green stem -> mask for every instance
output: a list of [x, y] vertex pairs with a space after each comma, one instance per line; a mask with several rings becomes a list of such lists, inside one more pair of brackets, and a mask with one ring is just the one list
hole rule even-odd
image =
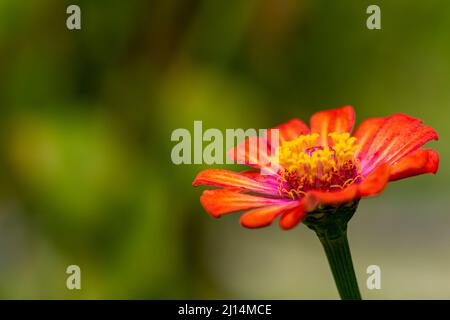
[[303, 221], [306, 226], [315, 231], [323, 246], [341, 299], [346, 300], [361, 300], [361, 298], [353, 265], [347, 238], [347, 225], [355, 212], [359, 201], [358, 200], [336, 206], [320, 206], [314, 211], [309, 213]]
[[325, 235], [319, 235], [319, 238], [323, 246], [341, 299], [346, 300], [361, 300], [361, 296], [359, 290], [348, 243], [346, 231], [339, 237], [335, 238], [328, 237]]

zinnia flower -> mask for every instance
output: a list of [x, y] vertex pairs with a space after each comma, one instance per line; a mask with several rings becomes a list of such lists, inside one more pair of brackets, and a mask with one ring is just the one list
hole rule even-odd
[[[341, 108], [318, 112], [310, 118], [310, 127], [300, 120], [294, 119], [278, 126], [280, 138], [280, 144], [276, 151], [278, 170], [272, 170], [271, 174], [261, 175], [260, 170], [268, 167], [271, 160], [269, 154], [258, 150], [257, 159], [252, 159], [247, 147], [252, 138], [247, 139], [244, 143], [247, 151], [244, 159], [240, 159], [236, 148], [229, 153], [232, 158], [250, 164], [256, 169], [239, 173], [220, 169], [210, 169], [200, 172], [193, 182], [193, 186], [204, 185], [222, 187], [218, 189], [205, 190], [200, 199], [202, 205], [209, 214], [216, 218], [229, 213], [248, 210], [240, 219], [242, 226], [250, 228], [269, 226], [278, 216], [281, 229], [291, 229], [312, 212], [318, 212], [347, 205], [355, 206], [361, 198], [377, 195], [382, 192], [388, 182], [428, 173], [436, 173], [439, 162], [439, 154], [434, 150], [420, 148], [429, 141], [438, 139], [435, 130], [429, 126], [423, 125], [421, 120], [402, 114], [396, 114], [382, 118], [370, 118], [362, 122], [356, 131], [352, 134], [355, 118], [353, 106], [346, 106]], [[257, 138], [259, 143], [268, 143], [269, 139]]]

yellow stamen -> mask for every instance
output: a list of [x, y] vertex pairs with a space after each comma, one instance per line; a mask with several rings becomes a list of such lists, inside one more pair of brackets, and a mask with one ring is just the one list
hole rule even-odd
[[349, 133], [338, 133], [334, 132], [329, 134], [331, 144], [323, 146], [318, 143], [319, 135], [315, 133], [301, 136], [294, 140], [285, 142], [277, 149], [277, 157], [279, 165], [284, 169], [280, 183], [279, 192], [293, 198], [297, 198], [301, 195], [305, 194], [305, 189], [322, 189], [343, 188], [356, 182], [360, 177], [358, 160], [354, 157], [355, 151], [360, 147], [355, 144], [357, 138], [351, 137]]

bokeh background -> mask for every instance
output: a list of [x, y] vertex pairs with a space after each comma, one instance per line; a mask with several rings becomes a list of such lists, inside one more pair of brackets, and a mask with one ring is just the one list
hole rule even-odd
[[[275, 226], [257, 231], [240, 228], [238, 213], [215, 221], [199, 205], [201, 190], [190, 187], [194, 177], [205, 165], [174, 165], [170, 159], [172, 131], [177, 128], [193, 129], [193, 120], [202, 120], [204, 128], [268, 128], [295, 117], [307, 120], [314, 111], [351, 104], [357, 109], [357, 123], [369, 116], [385, 116], [400, 112], [420, 118], [437, 130], [441, 140], [428, 145], [440, 151], [441, 166], [437, 176], [427, 175], [392, 183], [380, 197], [362, 201], [349, 227], [350, 243], [363, 296], [368, 299], [450, 299], [450, 231], [448, 158], [450, 150], [450, 1], [416, 1], [234, 0], [222, 1], [192, 0], [143, 1], [122, 1], [0, 0], [0, 298], [86, 299], [109, 298], [165, 299], [216, 298], [334, 299], [338, 297], [323, 251], [313, 232], [302, 226], [286, 233]], [[82, 12], [82, 31], [70, 31], [65, 27], [68, 4], [79, 4]], [[66, 266], [73, 264], [81, 266], [82, 291], [66, 289]], [[382, 30], [366, 29], [366, 7], [372, 3], [381, 6]], [[366, 290], [367, 266], [377, 264], [382, 270], [382, 290]]]

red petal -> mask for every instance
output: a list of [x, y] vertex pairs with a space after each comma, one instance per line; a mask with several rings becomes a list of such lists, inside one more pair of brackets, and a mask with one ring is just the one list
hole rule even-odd
[[301, 222], [306, 215], [306, 211], [304, 205], [303, 206], [301, 201], [300, 204], [296, 206], [293, 208], [286, 210], [283, 214], [280, 219], [280, 227], [285, 230], [287, 230], [291, 229]]
[[298, 119], [292, 119], [292, 120], [277, 126], [273, 129], [278, 129], [279, 131], [279, 136], [281, 141], [288, 141], [293, 140], [300, 136], [301, 135], [309, 134], [310, 130], [306, 124], [302, 121]]
[[328, 145], [328, 134], [332, 132], [343, 133], [347, 132], [351, 133], [354, 123], [355, 119], [355, 115], [354, 110], [352, 106], [347, 106], [340, 108], [331, 110], [321, 111], [316, 113], [310, 118], [311, 133], [318, 133], [320, 137], [319, 140], [322, 145]]
[[243, 164], [258, 168], [261, 168], [269, 165], [270, 159], [271, 149], [269, 141], [266, 137], [250, 137], [245, 139], [241, 144], [227, 152], [228, 157], [236, 163]]
[[[292, 119], [292, 120], [267, 130], [267, 137], [250, 137], [246, 139], [239, 145], [233, 149], [228, 151], [227, 156], [235, 162], [248, 165], [258, 168], [270, 166], [270, 158], [272, 151], [275, 152], [275, 150], [271, 150], [271, 130], [278, 129], [280, 141], [287, 141], [292, 140], [301, 135], [308, 134], [310, 131], [305, 123], [298, 119]], [[250, 146], [254, 147], [256, 149], [251, 151]], [[272, 148], [275, 149], [277, 145]]]
[[260, 171], [254, 170], [244, 170], [246, 171], [242, 171], [239, 173], [248, 177], [256, 179], [255, 178], [261, 177]]
[[367, 173], [382, 163], [393, 164], [417, 149], [427, 142], [438, 138], [434, 129], [428, 126], [421, 125], [421, 120], [402, 114], [396, 114], [386, 118], [373, 139], [364, 157], [361, 157], [361, 166], [363, 169], [363, 173]]
[[353, 136], [357, 138], [356, 142], [355, 144], [361, 146], [356, 152], [356, 156], [361, 159], [364, 158], [371, 145], [373, 140], [380, 129], [382, 125], [386, 120], [386, 118], [368, 118], [362, 122], [356, 130]]
[[386, 164], [382, 164], [376, 168], [367, 176], [363, 180], [358, 186], [358, 196], [363, 197], [372, 196], [381, 193], [384, 189], [389, 180], [390, 170], [390, 166]]
[[241, 216], [240, 221], [241, 225], [248, 228], [259, 228], [267, 226], [271, 224], [275, 218], [285, 210], [292, 206], [294, 204], [289, 204], [268, 206], [256, 209], [249, 211]]
[[278, 195], [278, 189], [269, 183], [264, 183], [238, 173], [226, 170], [220, 169], [206, 169], [208, 170], [201, 171], [196, 177], [193, 183], [193, 186], [204, 185], [209, 185], [223, 187], [240, 188], [249, 191], [266, 194]]
[[213, 190], [205, 190], [200, 198], [200, 201], [206, 211], [213, 216], [217, 218], [224, 214], [244, 210], [265, 206], [277, 204], [285, 204], [292, 201], [291, 200], [287, 200], [257, 196], [224, 189], [217, 189]]
[[280, 185], [279, 176], [277, 175], [265, 175], [261, 173], [261, 171], [250, 170], [246, 170], [239, 173], [243, 175], [253, 179], [264, 184], [269, 185], [269, 184], [278, 189], [279, 183]]
[[306, 197], [312, 207], [312, 201], [316, 201], [318, 203], [328, 205], [336, 205], [342, 203], [349, 202], [357, 198], [358, 198], [358, 185], [354, 184], [342, 190], [335, 191], [329, 192], [331, 191], [310, 191], [308, 194], [309, 197]]
[[336, 205], [352, 201], [364, 197], [375, 195], [383, 191], [388, 181], [390, 170], [389, 165], [383, 164], [378, 167], [374, 170], [366, 177], [363, 180], [360, 184], [354, 184], [344, 189], [336, 191], [309, 191], [303, 200], [308, 204], [307, 212], [312, 211], [318, 204], [331, 205]]
[[389, 180], [392, 181], [398, 180], [409, 177], [427, 173], [431, 173], [435, 174], [437, 172], [439, 164], [439, 155], [436, 151], [428, 149], [419, 149], [407, 156], [402, 159], [392, 166]]

